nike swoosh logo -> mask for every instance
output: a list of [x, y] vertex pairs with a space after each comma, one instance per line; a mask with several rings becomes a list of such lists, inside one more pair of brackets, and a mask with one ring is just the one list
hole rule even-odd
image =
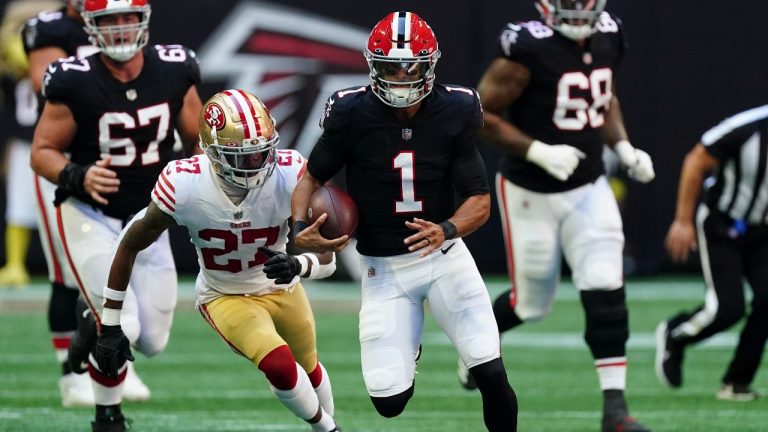
[[441, 249], [441, 251], [443, 254], [447, 254], [449, 251], [456, 243], [453, 243], [447, 247]]
[[49, 65], [48, 68], [49, 73], [55, 73], [57, 69], [57, 67], [52, 65]]

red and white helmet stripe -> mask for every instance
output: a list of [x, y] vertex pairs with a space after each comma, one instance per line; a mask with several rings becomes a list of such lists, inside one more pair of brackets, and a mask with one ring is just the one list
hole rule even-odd
[[[251, 102], [241, 90], [228, 90], [223, 92], [223, 93], [229, 97], [225, 99], [233, 111], [238, 112], [243, 128], [243, 136], [247, 139], [252, 139], [261, 136], [261, 126], [256, 119], [256, 112]], [[245, 115], [247, 111], [250, 115]]]

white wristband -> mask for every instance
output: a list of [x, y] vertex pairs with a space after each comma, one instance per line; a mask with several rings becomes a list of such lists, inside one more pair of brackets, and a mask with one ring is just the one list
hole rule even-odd
[[116, 325], [120, 325], [121, 309], [104, 308], [101, 315], [101, 324], [104, 325], [112, 326]]
[[[314, 279], [317, 274], [319, 270], [320, 264], [317, 255], [310, 253], [305, 253], [298, 256], [305, 257], [311, 263], [311, 267], [309, 269], [309, 274], [305, 276], [309, 279]], [[302, 275], [306, 274], [302, 271]]]
[[309, 269], [309, 260], [307, 256], [304, 256], [308, 254], [300, 254], [302, 255], [297, 255], [296, 258], [299, 262], [300, 264], [300, 271], [298, 276], [302, 277], [306, 277]]
[[124, 301], [127, 291], [124, 290], [122, 291], [115, 290], [105, 286], [103, 289], [103, 295], [104, 299], [107, 299], [121, 302]]

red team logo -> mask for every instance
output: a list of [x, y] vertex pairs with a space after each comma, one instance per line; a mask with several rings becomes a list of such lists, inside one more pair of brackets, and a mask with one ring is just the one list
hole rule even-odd
[[219, 130], [223, 128], [226, 122], [226, 118], [221, 107], [215, 103], [211, 103], [206, 107], [205, 112], [205, 120], [208, 125], [213, 129]]

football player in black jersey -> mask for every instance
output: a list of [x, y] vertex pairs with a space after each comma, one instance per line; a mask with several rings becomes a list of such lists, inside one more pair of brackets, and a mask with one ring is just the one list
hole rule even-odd
[[[172, 157], [175, 128], [180, 132], [188, 153], [197, 151], [197, 116], [202, 105], [195, 86], [200, 80], [198, 65], [193, 52], [179, 45], [147, 45], [150, 7], [146, 0], [85, 0], [82, 14], [89, 36], [100, 48], [102, 54], [81, 58], [72, 57], [49, 64], [43, 82], [43, 95], [47, 99], [33, 139], [31, 165], [35, 171], [58, 186], [56, 193], [59, 233], [72, 271], [93, 316], [99, 322], [102, 339], [106, 340], [117, 323], [114, 316], [100, 314], [111, 251], [125, 222], [145, 206], [159, 172]], [[144, 268], [134, 272], [122, 315], [122, 327], [135, 348], [149, 356], [159, 353], [167, 344], [176, 298], [176, 274], [167, 234], [137, 257], [136, 265]], [[96, 402], [95, 430], [122, 430], [124, 421], [119, 405], [127, 363], [117, 379], [105, 377], [94, 364], [89, 364]]]
[[[78, 296], [78, 284], [69, 268], [58, 233], [54, 200], [56, 185], [39, 175], [34, 175], [34, 184], [41, 238], [52, 288], [48, 312], [48, 319], [55, 351], [63, 370], [59, 385], [63, 406], [94, 406], [93, 393], [90, 378], [83, 373], [78, 375], [79, 366], [75, 365], [74, 372], [68, 361], [68, 349], [72, 352], [73, 363], [78, 363], [87, 353], [95, 336], [76, 332], [78, 319], [90, 322], [94, 319], [88, 314], [89, 308]], [[40, 93], [44, 74], [48, 65], [59, 59], [72, 56], [81, 58], [100, 51], [89, 40], [81, 14], [84, 0], [69, 0], [65, 6], [57, 10], [47, 10], [28, 20], [22, 32], [22, 37], [29, 64], [29, 77], [35, 93]], [[123, 389], [123, 395], [126, 400], [143, 401], [150, 397], [149, 390], [132, 367], [127, 374]], [[29, 166], [29, 157], [24, 165]], [[86, 324], [83, 329], [92, 328]]]
[[[423, 301], [428, 300], [434, 316], [474, 375], [482, 394], [485, 425], [491, 431], [515, 431], [517, 424], [517, 402], [500, 357], [499, 339], [487, 290], [471, 255], [461, 238], [484, 224], [489, 216], [490, 196], [483, 162], [475, 145], [476, 132], [482, 126], [482, 110], [475, 90], [435, 83], [435, 65], [440, 55], [434, 33], [424, 20], [410, 12], [395, 12], [387, 16], [373, 28], [365, 53], [370, 69], [371, 85], [337, 91], [328, 99], [321, 125], [324, 131], [309, 157], [308, 170], [293, 193], [292, 206], [297, 246], [313, 251], [341, 250], [350, 239], [346, 235], [336, 239], [323, 239], [317, 231], [325, 216], [309, 227], [306, 223], [309, 198], [345, 165], [348, 190], [359, 210], [358, 244], [364, 276], [359, 328], [363, 376], [373, 405], [383, 417], [400, 415], [414, 392], [414, 376], [424, 319]], [[458, 210], [454, 200], [457, 192], [461, 200]]]
[[[606, 0], [538, 0], [536, 4], [543, 20], [509, 24], [501, 31], [498, 53], [480, 81], [478, 91], [486, 112], [482, 136], [506, 152], [496, 177], [496, 191], [501, 214], [511, 288], [494, 301], [494, 311], [499, 329], [502, 333], [525, 322], [544, 318], [551, 310], [560, 276], [562, 253], [572, 269], [573, 282], [580, 293], [586, 317], [585, 339], [592, 353], [604, 398], [602, 428], [604, 432], [648, 431], [629, 415], [624, 396], [627, 364], [625, 344], [628, 337], [628, 319], [623, 278], [623, 253], [624, 239], [619, 209], [604, 174], [602, 155], [604, 143], [614, 149], [631, 178], [644, 183], [654, 179], [653, 165], [648, 154], [633, 147], [628, 140], [615, 87], [614, 75], [625, 48], [621, 21], [604, 11]], [[459, 379], [470, 389], [473, 384], [459, 361]]]

